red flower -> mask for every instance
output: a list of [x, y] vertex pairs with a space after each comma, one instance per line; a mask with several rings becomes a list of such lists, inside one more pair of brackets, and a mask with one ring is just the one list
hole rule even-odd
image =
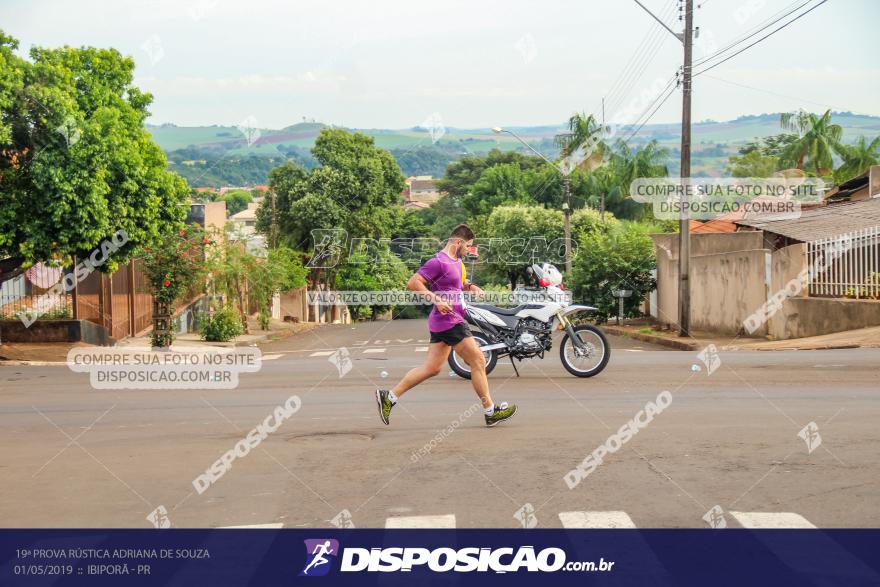
[[165, 286], [167, 287], [171, 285], [171, 281], [166, 279], [164, 283]]
[[185, 235], [185, 231], [184, 230], [180, 230], [179, 233], [180, 237], [181, 236]]

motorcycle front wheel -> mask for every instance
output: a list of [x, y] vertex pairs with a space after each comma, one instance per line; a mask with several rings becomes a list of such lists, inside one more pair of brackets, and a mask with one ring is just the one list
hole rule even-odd
[[610, 357], [610, 348], [604, 334], [595, 326], [587, 324], [573, 326], [574, 332], [582, 344], [582, 348], [577, 348], [567, 332], [563, 338], [560, 347], [560, 358], [563, 365], [569, 373], [578, 377], [591, 377], [601, 372], [607, 364]]
[[[453, 350], [450, 353], [448, 360], [449, 365], [456, 374], [461, 377], [467, 379], [471, 379], [471, 373], [470, 368], [466, 361]], [[486, 361], [486, 370], [487, 376], [496, 367], [498, 358], [496, 351], [487, 351], [483, 353]], [[491, 344], [486, 335], [481, 332], [473, 332], [473, 337], [479, 347]]]

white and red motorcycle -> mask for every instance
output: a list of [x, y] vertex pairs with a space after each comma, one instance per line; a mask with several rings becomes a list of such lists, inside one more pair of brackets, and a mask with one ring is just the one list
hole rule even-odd
[[[559, 352], [563, 366], [572, 374], [579, 377], [591, 377], [601, 372], [607, 364], [610, 356], [610, 349], [606, 337], [598, 327], [590, 324], [572, 324], [569, 317], [576, 313], [595, 311], [596, 307], [570, 304], [562, 283], [562, 276], [556, 267], [548, 262], [541, 265], [533, 264], [531, 270], [540, 287], [535, 300], [507, 309], [484, 304], [463, 302], [466, 321], [480, 330], [473, 330], [473, 335], [485, 355], [487, 374], [494, 369], [500, 357], [509, 356], [517, 376], [516, 361], [534, 357], [542, 358], [552, 347], [551, 335], [556, 326], [566, 333], [561, 340]], [[449, 364], [455, 373], [464, 378], [470, 379], [470, 368], [464, 360], [453, 351], [448, 358]]]

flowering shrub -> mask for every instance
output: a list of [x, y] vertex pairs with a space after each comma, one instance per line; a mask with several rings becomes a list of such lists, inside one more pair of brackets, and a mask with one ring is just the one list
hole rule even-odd
[[[178, 301], [190, 290], [204, 279], [206, 275], [205, 248], [210, 242], [201, 227], [189, 225], [183, 228], [165, 235], [153, 246], [143, 249], [141, 257], [143, 267], [151, 292], [159, 308], [167, 308], [168, 314], [173, 314], [174, 304]], [[171, 334], [162, 334], [157, 321], [154, 325], [154, 333], [152, 340], [154, 346], [169, 346], [173, 337]]]

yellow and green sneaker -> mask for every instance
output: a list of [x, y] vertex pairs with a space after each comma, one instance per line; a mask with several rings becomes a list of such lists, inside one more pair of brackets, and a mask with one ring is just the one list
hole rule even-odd
[[517, 410], [516, 403], [508, 406], [507, 402], [502, 402], [500, 405], [496, 404], [492, 415], [485, 415], [486, 426], [492, 427], [513, 417]]
[[380, 417], [384, 424], [388, 426], [391, 409], [394, 405], [389, 398], [389, 390], [376, 390], [375, 394]]

